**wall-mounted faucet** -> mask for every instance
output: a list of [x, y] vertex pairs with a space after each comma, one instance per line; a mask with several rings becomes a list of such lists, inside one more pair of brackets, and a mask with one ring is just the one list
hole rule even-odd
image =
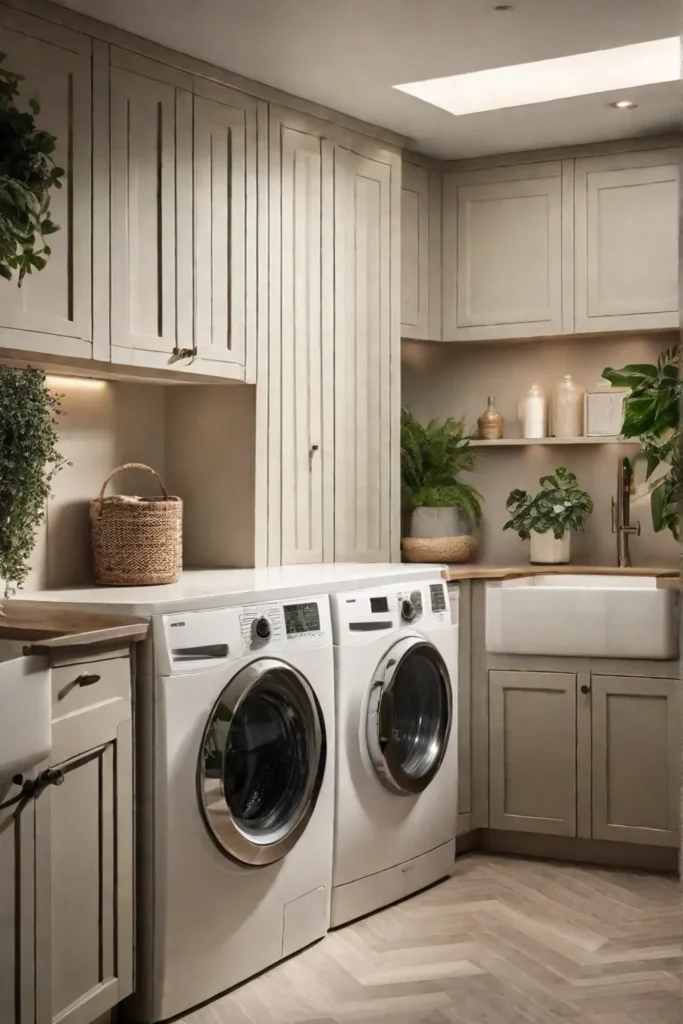
[[629, 459], [625, 457], [619, 459], [618, 468], [617, 493], [617, 501], [613, 497], [611, 502], [612, 522], [612, 532], [616, 534], [617, 540], [617, 565], [622, 568], [628, 568], [632, 565], [629, 550], [629, 537], [634, 534], [639, 536], [641, 531], [640, 522], [630, 525], [630, 499], [633, 492], [633, 473]]

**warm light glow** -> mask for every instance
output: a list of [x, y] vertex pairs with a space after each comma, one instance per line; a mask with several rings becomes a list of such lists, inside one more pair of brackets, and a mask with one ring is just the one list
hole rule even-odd
[[613, 103], [611, 105], [616, 108], [620, 110], [624, 110], [633, 109], [638, 106], [635, 102], [628, 100], [621, 100]]
[[637, 87], [678, 80], [680, 71], [680, 42], [678, 36], [664, 39], [564, 57], [399, 85], [395, 88], [442, 108], [456, 116]]
[[90, 390], [100, 390], [106, 388], [108, 383], [107, 381], [83, 377], [55, 376], [50, 374], [46, 376], [46, 381], [49, 387], [53, 389], [59, 389], [66, 388]]

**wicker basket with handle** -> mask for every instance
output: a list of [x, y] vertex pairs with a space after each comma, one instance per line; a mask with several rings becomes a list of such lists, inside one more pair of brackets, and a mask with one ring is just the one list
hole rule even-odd
[[[105, 479], [98, 497], [90, 502], [90, 520], [95, 582], [102, 585], [123, 586], [159, 585], [177, 582], [182, 571], [182, 526], [183, 504], [179, 497], [169, 496], [159, 474], [144, 464], [130, 463], [118, 467]], [[140, 470], [153, 474], [162, 489], [162, 497], [105, 496], [105, 491], [112, 478], [127, 470]]]

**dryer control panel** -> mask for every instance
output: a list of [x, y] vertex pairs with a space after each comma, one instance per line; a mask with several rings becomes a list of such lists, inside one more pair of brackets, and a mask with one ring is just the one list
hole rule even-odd
[[417, 631], [452, 625], [451, 609], [445, 581], [428, 583], [398, 584], [334, 595], [333, 604], [333, 624], [336, 644], [343, 637], [346, 644], [355, 636], [360, 642], [390, 631], [414, 626]]
[[157, 617], [153, 623], [154, 641], [158, 675], [166, 675], [204, 670], [225, 664], [253, 653], [265, 653], [284, 656], [301, 649], [332, 645], [332, 635], [329, 599], [326, 595], [279, 601], [261, 602], [238, 607], [174, 613]]

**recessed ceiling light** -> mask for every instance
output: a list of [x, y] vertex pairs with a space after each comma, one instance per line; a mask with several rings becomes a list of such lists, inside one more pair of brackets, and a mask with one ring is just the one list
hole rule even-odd
[[611, 103], [610, 105], [615, 108], [621, 110], [627, 110], [636, 108], [638, 104], [632, 101], [628, 100], [621, 100]]
[[569, 56], [398, 85], [395, 88], [444, 109], [457, 116], [606, 92], [624, 91], [642, 86], [679, 80], [681, 47], [679, 36]]

